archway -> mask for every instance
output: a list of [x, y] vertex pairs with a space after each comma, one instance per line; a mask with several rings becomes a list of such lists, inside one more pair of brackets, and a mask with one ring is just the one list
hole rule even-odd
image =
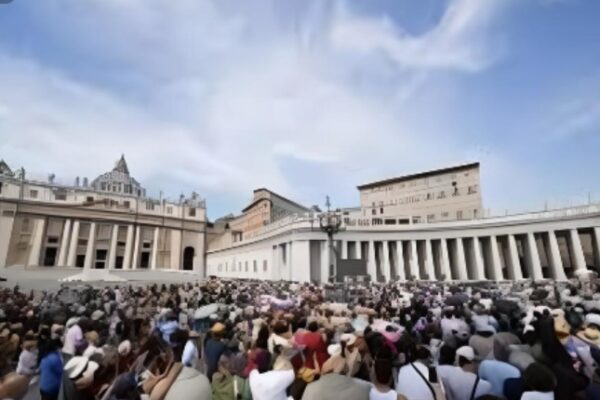
[[195, 251], [193, 247], [187, 247], [184, 249], [183, 256], [183, 270], [193, 270], [193, 262]]

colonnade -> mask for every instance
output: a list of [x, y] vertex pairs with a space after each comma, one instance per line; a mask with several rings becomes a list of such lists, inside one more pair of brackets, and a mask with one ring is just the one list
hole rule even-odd
[[[343, 240], [339, 241], [341, 259], [362, 259], [366, 261], [367, 273], [372, 279], [380, 281], [401, 280], [492, 280], [551, 279], [564, 280], [571, 276], [587, 271], [590, 264], [600, 273], [600, 226], [585, 230], [591, 235], [593, 261], [587, 262], [578, 229], [498, 235], [487, 235], [430, 239], [390, 240], [386, 238], [365, 240]], [[563, 242], [563, 247], [559, 246], [558, 234]], [[565, 264], [564, 259], [568, 261], [568, 269]]]
[[[99, 223], [94, 221], [89, 222], [72, 219], [65, 219], [58, 247], [58, 254], [55, 265], [73, 267], [77, 266], [77, 259], [79, 254], [80, 240], [85, 240], [85, 256], [83, 264], [84, 269], [95, 269], [98, 229]], [[126, 230], [122, 264], [118, 266], [123, 269], [136, 269], [141, 268], [141, 257], [143, 242], [142, 234], [143, 234], [142, 226], [130, 224], [112, 224], [107, 254], [104, 263], [104, 268], [111, 269], [117, 268], [117, 256], [119, 252], [119, 234], [122, 229]], [[39, 219], [32, 233], [31, 246], [28, 258], [28, 265], [36, 266], [42, 264], [40, 261], [45, 241], [46, 219]], [[171, 268], [181, 269], [180, 258], [182, 239], [181, 231], [171, 230], [169, 247], [172, 254], [169, 263]], [[148, 268], [153, 270], [158, 268], [159, 244], [159, 236], [164, 228], [148, 226], [144, 228], [153, 230], [151, 246], [148, 250], [150, 254]], [[81, 237], [82, 223], [88, 224], [89, 229], [86, 237]]]

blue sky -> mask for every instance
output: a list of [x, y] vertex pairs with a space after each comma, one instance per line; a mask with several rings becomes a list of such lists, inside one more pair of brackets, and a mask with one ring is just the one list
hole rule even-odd
[[16, 0], [0, 7], [0, 154], [12, 167], [25, 166], [31, 176], [42, 177], [53, 171], [61, 182], [70, 183], [77, 176], [94, 177], [109, 168], [125, 152], [132, 173], [156, 196], [161, 189], [170, 198], [195, 190], [207, 199], [211, 219], [240, 209], [249, 202], [252, 189], [264, 186], [305, 204], [322, 204], [327, 193], [336, 206], [358, 205], [356, 185], [378, 179], [477, 160], [482, 163], [483, 206], [498, 214], [585, 202], [589, 193], [600, 202], [600, 23], [600, 2], [593, 0], [379, 0], [361, 1], [289, 0], [285, 1], [181, 0], [174, 2], [155, 0]]

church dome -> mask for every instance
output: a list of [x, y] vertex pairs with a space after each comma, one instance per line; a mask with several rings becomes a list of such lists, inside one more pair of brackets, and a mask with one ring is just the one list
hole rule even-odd
[[130, 175], [129, 170], [123, 154], [112, 170], [101, 175], [92, 181], [91, 185], [96, 191], [112, 193], [117, 193], [136, 196], [137, 197], [145, 197], [145, 189], [141, 187], [140, 183], [132, 177]]

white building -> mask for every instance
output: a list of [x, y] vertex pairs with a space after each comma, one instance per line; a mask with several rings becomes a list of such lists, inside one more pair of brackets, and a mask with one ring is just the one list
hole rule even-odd
[[122, 157], [112, 170], [99, 176], [89, 184], [85, 177], [81, 183], [78, 177], [73, 187], [55, 184], [52, 176], [48, 182], [27, 180], [23, 169], [13, 172], [6, 163], [0, 160], [0, 268], [18, 265], [94, 269], [121, 270], [149, 269], [192, 270], [204, 275], [206, 219], [205, 203], [194, 194], [189, 198], [182, 198], [177, 202], [146, 197], [146, 190], [130, 175], [126, 160]]
[[[448, 280], [511, 280], [552, 278], [562, 280], [590, 270], [600, 271], [600, 205], [595, 205], [483, 219], [479, 181], [479, 164], [470, 164], [359, 187], [362, 207], [340, 211], [343, 222], [340, 232], [336, 234], [337, 262], [341, 265], [346, 260], [363, 260], [368, 274], [379, 281], [415, 279]], [[207, 250], [207, 274], [218, 276], [303, 281], [327, 281], [329, 274], [329, 248], [326, 234], [320, 231], [318, 213], [306, 210], [272, 221], [264, 220], [264, 226], [254, 228], [251, 235], [236, 235], [231, 227], [235, 216], [216, 222], [214, 228], [209, 228], [210, 241]], [[418, 206], [405, 207], [392, 199], [415, 196], [397, 185], [416, 182], [410, 187], [424, 196]], [[427, 193], [443, 191], [454, 199], [448, 202], [443, 198], [427, 199]], [[396, 223], [385, 223], [385, 219], [395, 219]], [[392, 187], [379, 192], [373, 188]], [[459, 195], [451, 196], [456, 187]], [[430, 214], [435, 214], [435, 218], [425, 218]], [[222, 239], [237, 236], [237, 240]], [[444, 217], [446, 212], [454, 217]]]

